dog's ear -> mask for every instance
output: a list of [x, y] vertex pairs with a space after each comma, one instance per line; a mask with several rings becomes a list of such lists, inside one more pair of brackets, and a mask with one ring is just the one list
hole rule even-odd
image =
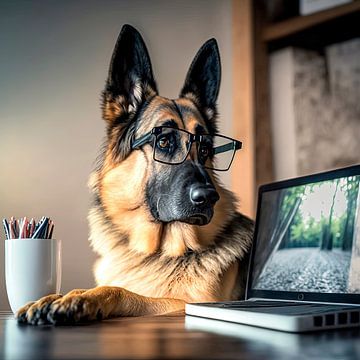
[[137, 30], [129, 25], [124, 25], [118, 37], [113, 53], [111, 61], [107, 80], [102, 99], [103, 118], [107, 121], [110, 126], [114, 124], [123, 123], [127, 125], [131, 115], [135, 114], [140, 105], [149, 98], [157, 94], [157, 87], [154, 79], [149, 55], [143, 39]]
[[215, 122], [216, 114], [216, 102], [219, 91], [221, 76], [221, 68], [220, 57], [216, 39], [210, 39], [202, 46], [196, 55], [191, 65], [186, 77], [185, 83], [180, 93], [180, 97], [189, 98], [196, 104], [207, 120], [211, 131], [216, 131], [216, 126]]

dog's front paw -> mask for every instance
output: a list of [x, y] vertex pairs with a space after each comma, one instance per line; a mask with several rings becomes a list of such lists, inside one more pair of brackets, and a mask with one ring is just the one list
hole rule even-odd
[[25, 323], [33, 325], [39, 325], [48, 323], [47, 319], [47, 315], [52, 303], [63, 296], [59, 294], [53, 294], [44, 297], [39, 300], [35, 302], [31, 302], [27, 304], [18, 310], [15, 316], [19, 323]]
[[101, 320], [103, 316], [100, 306], [99, 302], [95, 299], [84, 295], [73, 295], [71, 296], [67, 296], [57, 300], [52, 304], [47, 315], [47, 320], [51, 323], [56, 325], [61, 324], [70, 324], [87, 321]]

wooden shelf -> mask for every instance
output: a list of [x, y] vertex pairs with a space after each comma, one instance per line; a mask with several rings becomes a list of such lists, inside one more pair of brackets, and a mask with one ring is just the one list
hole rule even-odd
[[360, 1], [354, 1], [354, 2], [339, 6], [330, 9], [305, 16], [300, 16], [283, 21], [273, 24], [265, 26], [261, 37], [264, 42], [268, 42], [277, 41], [300, 32], [322, 24], [332, 20], [338, 19], [342, 17], [360, 12]]
[[[243, 68], [243, 72], [252, 74], [252, 87], [245, 90], [251, 91], [252, 101], [248, 101], [247, 107], [237, 108], [233, 113], [237, 115], [245, 113], [245, 109], [250, 108], [253, 113], [254, 163], [256, 186], [274, 181], [274, 160], [272, 154], [273, 150], [271, 126], [269, 72], [269, 56], [276, 51], [288, 47], [296, 47], [321, 53], [325, 51], [326, 47], [360, 37], [360, 0], [308, 15], [304, 16], [298, 16], [282, 21], [268, 23], [266, 1], [254, 0], [233, 0], [234, 3], [252, 2], [253, 20], [252, 32], [245, 37], [244, 31], [238, 31], [235, 36], [235, 41], [244, 44], [244, 37], [252, 42], [253, 54], [253, 60], [247, 64], [240, 58], [236, 58], [234, 69]], [[238, 98], [233, 97], [235, 105], [245, 97], [237, 89]], [[245, 80], [237, 76], [235, 89], [239, 88], [238, 83]], [[235, 24], [240, 21], [240, 19], [235, 19]], [[240, 9], [235, 10], [240, 14]], [[243, 50], [238, 57], [243, 55]], [[287, 3], [287, 0], [282, 3]]]

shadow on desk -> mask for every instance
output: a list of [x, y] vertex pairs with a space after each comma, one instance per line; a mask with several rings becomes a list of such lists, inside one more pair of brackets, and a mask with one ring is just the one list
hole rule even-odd
[[360, 332], [359, 328], [300, 335], [280, 332], [213, 320], [189, 317], [185, 318], [182, 313], [164, 316], [153, 316], [133, 318], [119, 318], [101, 322], [76, 326], [37, 326], [19, 325], [12, 316], [0, 317], [0, 335], [2, 339], [0, 351], [0, 358], [13, 360], [50, 359], [252, 359], [333, 359], [360, 359]]

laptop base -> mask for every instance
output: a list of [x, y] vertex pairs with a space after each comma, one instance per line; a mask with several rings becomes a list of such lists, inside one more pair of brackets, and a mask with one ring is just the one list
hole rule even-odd
[[248, 300], [246, 301], [222, 302], [212, 303], [186, 304], [185, 313], [189, 315], [255, 326], [289, 332], [303, 332], [342, 328], [356, 327], [360, 327], [360, 307], [348, 305], [320, 304], [254, 300]]

